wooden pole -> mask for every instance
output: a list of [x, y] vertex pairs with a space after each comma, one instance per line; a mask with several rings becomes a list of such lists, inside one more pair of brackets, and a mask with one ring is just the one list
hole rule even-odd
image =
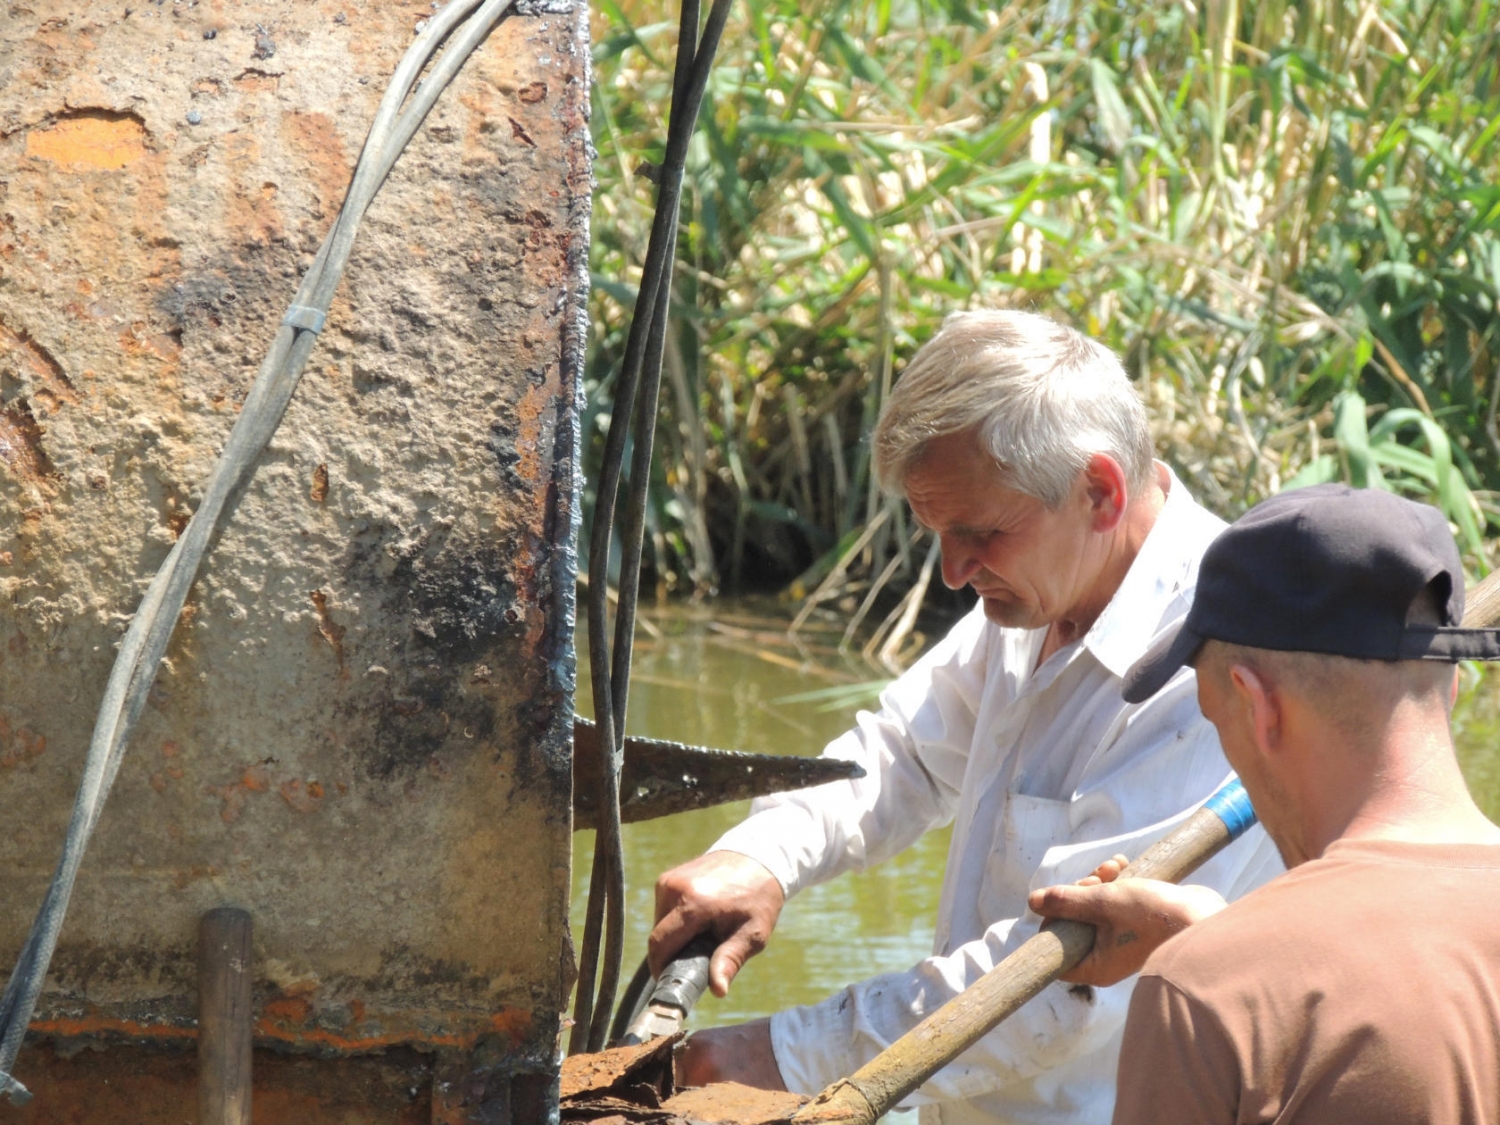
[[[849, 1077], [832, 1084], [791, 1118], [796, 1125], [870, 1125], [1053, 981], [1079, 963], [1093, 949], [1094, 926], [1062, 920], [1052, 922], [970, 986]], [[1231, 842], [1231, 834], [1223, 819], [1205, 807], [1131, 863], [1119, 876], [1178, 882]], [[1463, 624], [1468, 627], [1491, 627], [1500, 621], [1500, 571], [1496, 571], [1467, 592]]]
[[[1085, 923], [1057, 920], [1046, 923], [1041, 931], [851, 1076], [829, 1086], [792, 1118], [793, 1122], [826, 1125], [871, 1125], [901, 1100], [1088, 954], [1094, 944], [1095, 928]], [[1119, 876], [1177, 882], [1232, 841], [1230, 832], [1219, 815], [1205, 808], [1195, 812], [1179, 827], [1132, 862]]]
[[198, 1028], [199, 1098], [199, 1125], [251, 1125], [251, 998], [252, 924], [249, 912], [233, 907], [219, 907], [205, 913], [200, 920], [198, 951], [199, 1010]]

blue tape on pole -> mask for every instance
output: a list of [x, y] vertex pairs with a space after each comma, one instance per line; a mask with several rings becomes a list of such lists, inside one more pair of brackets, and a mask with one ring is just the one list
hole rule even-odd
[[1204, 807], [1216, 814], [1225, 824], [1231, 840], [1236, 840], [1258, 821], [1248, 796], [1241, 782], [1236, 778], [1228, 783], [1208, 799]]

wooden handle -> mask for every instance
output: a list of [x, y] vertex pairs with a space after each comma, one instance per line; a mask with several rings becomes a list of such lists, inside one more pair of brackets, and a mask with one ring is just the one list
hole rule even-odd
[[199, 1084], [199, 1125], [251, 1125], [251, 993], [252, 925], [250, 913], [238, 908], [222, 907], [208, 911], [200, 921], [198, 951], [199, 1004], [198, 1037]]
[[1466, 591], [1463, 625], [1472, 628], [1492, 627], [1500, 622], [1500, 570], [1497, 570]]
[[[1093, 948], [1095, 928], [1085, 923], [1057, 920], [1046, 923], [1041, 931], [851, 1076], [828, 1087], [791, 1119], [799, 1125], [869, 1125], [1069, 969], [1078, 964]], [[1120, 875], [1176, 881], [1186, 876], [1228, 844], [1232, 838], [1223, 818], [1206, 809], [1199, 809], [1169, 835], [1143, 853]]]

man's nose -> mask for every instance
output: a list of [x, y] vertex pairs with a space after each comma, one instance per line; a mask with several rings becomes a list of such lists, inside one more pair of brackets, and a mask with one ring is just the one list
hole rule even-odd
[[950, 537], [944, 536], [940, 538], [941, 568], [944, 583], [949, 589], [958, 590], [965, 586], [980, 567], [974, 554], [954, 542]]

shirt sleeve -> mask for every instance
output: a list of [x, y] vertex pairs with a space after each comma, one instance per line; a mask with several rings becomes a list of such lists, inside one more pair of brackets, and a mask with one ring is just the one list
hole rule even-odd
[[[858, 1069], [1036, 934], [1042, 920], [1028, 911], [1022, 917], [998, 922], [979, 940], [962, 944], [948, 955], [929, 957], [909, 970], [884, 974], [853, 984], [819, 1004], [780, 1011], [771, 1017], [772, 1047], [787, 1089], [811, 1095]], [[1103, 1049], [1124, 1025], [1134, 980], [1104, 989], [1053, 983], [920, 1088], [904, 1105], [971, 1099], [995, 1092]], [[1195, 876], [1194, 882], [1213, 886], [1227, 896], [1272, 877], [1280, 868], [1263, 833], [1258, 828], [1217, 857], [1217, 870]], [[1036, 887], [1064, 881], [1040, 871]], [[1112, 854], [1113, 840], [1100, 853], [1100, 860]]]
[[[1198, 713], [1190, 675], [1154, 700], [1156, 713], [1122, 725], [1117, 737], [1097, 756], [1083, 791], [1068, 805], [1076, 818], [1070, 841], [1047, 849], [1029, 884], [1031, 889], [1077, 880], [1115, 853], [1135, 855], [1176, 827], [1230, 776], [1211, 726]], [[904, 971], [885, 974], [852, 985], [819, 1004], [779, 1012], [770, 1019], [773, 1049], [789, 1090], [812, 1094], [861, 1066], [1035, 935], [1042, 920], [1024, 907], [1024, 896], [1016, 905], [1016, 917], [995, 919], [980, 937]], [[970, 1099], [994, 1092], [1103, 1049], [1118, 1035], [1125, 1021], [1132, 981], [1103, 989], [1077, 987], [1054, 982], [928, 1082], [906, 1104]], [[1192, 878], [1233, 899], [1277, 874], [1282, 867], [1269, 840], [1258, 826], [1202, 867]]]
[[1119, 1064], [1114, 1125], [1159, 1125], [1170, 1122], [1190, 1122], [1196, 1125], [1232, 1125], [1237, 1120], [1241, 1077], [1237, 1056], [1219, 1021], [1206, 1007], [1165, 980], [1148, 972], [1140, 977], [1131, 1000]]
[[866, 776], [755, 800], [748, 818], [719, 839], [712, 850], [731, 850], [759, 861], [775, 875], [787, 896], [849, 870], [861, 870], [900, 852], [926, 832], [952, 820], [985, 684], [994, 627], [988, 626], [978, 606], [918, 662], [882, 693], [878, 712], [859, 712], [854, 729], [828, 745], [823, 756], [859, 761]]

